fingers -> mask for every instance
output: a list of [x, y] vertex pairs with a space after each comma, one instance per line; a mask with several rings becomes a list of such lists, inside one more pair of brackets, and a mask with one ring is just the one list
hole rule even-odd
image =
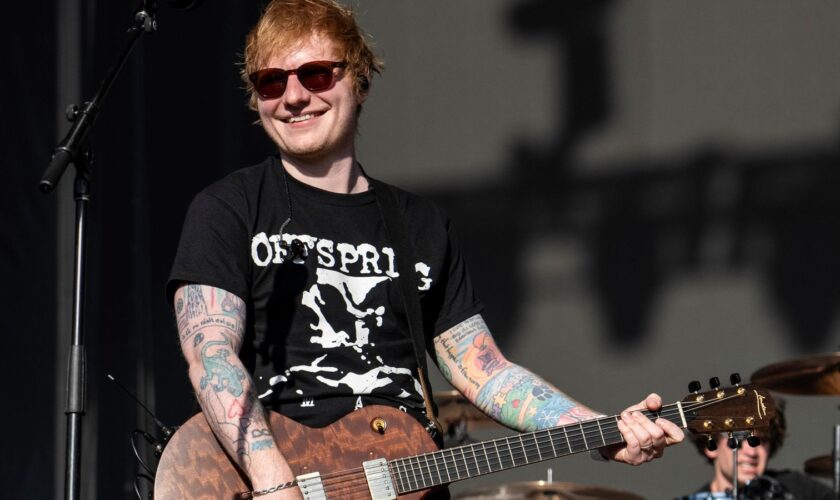
[[685, 437], [684, 431], [678, 426], [672, 422], [661, 418], [656, 420], [655, 424], [663, 430], [665, 434], [665, 446], [670, 446], [682, 442]]
[[646, 398], [643, 402], [647, 409], [651, 411], [659, 411], [662, 406], [662, 399], [658, 394], [652, 393], [646, 397]]
[[617, 422], [618, 427], [626, 444], [624, 448], [619, 450], [613, 458], [636, 466], [664, 455], [664, 447], [681, 442], [684, 438], [684, 433], [676, 424], [661, 418], [652, 421], [644, 415], [642, 411], [659, 411], [662, 406], [662, 399], [656, 394], [650, 394], [641, 402], [628, 408], [623, 412]]
[[654, 393], [652, 393], [639, 403], [629, 407], [624, 411], [642, 411], [644, 410], [657, 411], [661, 409], [662, 403], [661, 397]]
[[649, 419], [639, 411], [625, 411], [621, 416], [619, 427], [626, 442], [626, 456], [628, 463], [637, 464], [643, 463], [662, 455], [666, 442], [666, 433], [664, 429]]

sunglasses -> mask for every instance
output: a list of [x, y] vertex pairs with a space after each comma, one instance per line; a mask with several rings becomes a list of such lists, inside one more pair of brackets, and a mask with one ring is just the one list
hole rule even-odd
[[252, 83], [257, 94], [264, 99], [273, 99], [281, 97], [285, 91], [290, 74], [296, 75], [301, 85], [310, 92], [318, 92], [326, 90], [332, 86], [335, 79], [334, 68], [342, 68], [346, 67], [346, 62], [313, 61], [304, 64], [295, 69], [287, 70], [276, 68], [266, 68], [250, 74], [249, 79]]

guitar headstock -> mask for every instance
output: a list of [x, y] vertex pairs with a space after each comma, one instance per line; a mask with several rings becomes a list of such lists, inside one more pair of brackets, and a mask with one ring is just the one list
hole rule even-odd
[[776, 413], [775, 403], [767, 390], [754, 385], [737, 385], [727, 388], [717, 388], [704, 392], [699, 392], [699, 383], [692, 383], [689, 387], [694, 392], [681, 401], [686, 420], [686, 426], [692, 433], [713, 435], [717, 433], [728, 433], [742, 431], [755, 431], [769, 428], [770, 424]]

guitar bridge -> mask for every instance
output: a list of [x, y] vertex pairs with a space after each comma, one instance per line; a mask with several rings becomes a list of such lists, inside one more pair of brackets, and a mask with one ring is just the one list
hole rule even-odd
[[397, 498], [395, 490], [388, 467], [387, 460], [383, 458], [362, 462], [370, 493], [373, 500], [388, 500]]

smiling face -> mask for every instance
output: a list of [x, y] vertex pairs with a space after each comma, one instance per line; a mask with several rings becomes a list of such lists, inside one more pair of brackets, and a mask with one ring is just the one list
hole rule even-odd
[[[278, 146], [284, 158], [306, 164], [325, 161], [330, 163], [353, 156], [358, 109], [366, 97], [356, 92], [352, 75], [344, 68], [333, 68], [335, 79], [331, 88], [318, 92], [311, 92], [302, 86], [296, 75], [289, 75], [285, 91], [282, 96], [274, 99], [258, 99], [257, 106], [261, 122], [267, 133]], [[290, 70], [312, 61], [341, 61], [343, 56], [332, 41], [321, 36], [314, 35], [289, 51], [275, 53], [264, 67], [279, 68]]]
[[[758, 446], [753, 448], [744, 442], [738, 452], [738, 484], [743, 484], [763, 474], [767, 466], [770, 446], [769, 439], [763, 438]], [[733, 460], [732, 451], [727, 445], [726, 437], [720, 437], [718, 441], [718, 448], [714, 451], [706, 451], [706, 456], [713, 460], [715, 471], [714, 487], [716, 482], [731, 488], [732, 484]]]

